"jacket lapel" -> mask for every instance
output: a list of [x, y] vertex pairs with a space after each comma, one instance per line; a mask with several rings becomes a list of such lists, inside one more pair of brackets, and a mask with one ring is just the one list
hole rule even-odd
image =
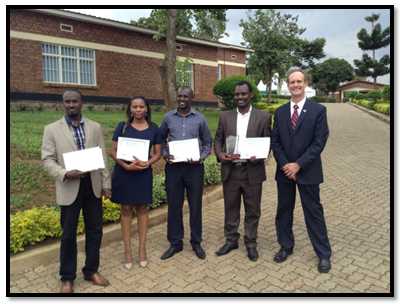
[[256, 120], [256, 114], [254, 108], [253, 108], [250, 114], [247, 130], [246, 137], [253, 137], [255, 135], [253, 131], [253, 130], [257, 129], [255, 128]]
[[297, 132], [297, 131], [300, 127], [307, 113], [307, 111], [309, 107], [309, 103], [306, 98], [306, 100], [303, 107], [302, 112], [300, 114], [296, 127], [294, 131]]
[[84, 123], [85, 139], [85, 149], [92, 147], [93, 147], [93, 143], [89, 140], [93, 138], [92, 133], [93, 130], [92, 129], [88, 121], [84, 116], [83, 119]]
[[283, 115], [285, 122], [286, 120], [286, 125], [290, 135], [294, 134], [293, 133], [293, 130], [291, 124], [291, 114], [290, 101], [284, 106], [283, 111]]
[[77, 147], [72, 134], [71, 130], [70, 130], [68, 125], [64, 117], [60, 120], [61, 124], [62, 134], [63, 132], [66, 139], [67, 137], [67, 140], [71, 148], [71, 151], [76, 151], [77, 149]]
[[234, 110], [232, 110], [231, 113], [232, 113], [230, 121], [232, 122], [232, 126], [231, 124], [232, 130], [232, 135], [235, 136], [237, 135], [237, 116], [238, 114], [236, 109]]

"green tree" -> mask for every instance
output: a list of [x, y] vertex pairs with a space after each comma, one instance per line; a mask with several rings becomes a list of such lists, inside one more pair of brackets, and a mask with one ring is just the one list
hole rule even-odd
[[379, 14], [373, 14], [365, 18], [366, 21], [371, 23], [371, 33], [368, 33], [364, 27], [358, 32], [357, 37], [359, 40], [358, 46], [364, 51], [372, 51], [372, 58], [366, 53], [364, 53], [361, 60], [354, 60], [354, 63], [357, 68], [355, 71], [357, 75], [361, 76], [372, 77], [375, 83], [378, 76], [384, 75], [390, 72], [390, 59], [389, 55], [385, 55], [381, 58], [378, 61], [375, 56], [375, 51], [390, 44], [390, 27], [386, 27], [383, 31], [380, 24], [376, 23], [379, 18]]
[[325, 56], [323, 53], [324, 39], [320, 38], [313, 41], [308, 41], [300, 37], [306, 29], [301, 27], [297, 24], [298, 16], [294, 17], [289, 14], [282, 14], [272, 9], [260, 9], [255, 11], [254, 17], [249, 14], [246, 21], [241, 20], [240, 25], [243, 29], [242, 35], [245, 41], [244, 45], [254, 50], [251, 54], [248, 61], [248, 67], [250, 74], [259, 75], [253, 78], [258, 78], [261, 74], [263, 82], [267, 85], [268, 91], [268, 101], [271, 101], [271, 94], [272, 78], [275, 73], [279, 74], [281, 79], [289, 67], [293, 65], [312, 66], [315, 59], [319, 59]]
[[160, 66], [160, 73], [161, 77], [165, 103], [167, 109], [173, 108], [176, 97], [176, 39], [177, 35], [187, 36], [201, 39], [216, 40], [222, 37], [225, 31], [226, 21], [226, 9], [153, 9], [149, 18], [141, 18], [137, 21], [131, 21], [132, 25], [144, 27], [157, 31], [153, 38], [159, 40], [165, 38], [167, 47], [165, 57]]
[[316, 89], [325, 93], [331, 92], [335, 92], [339, 86], [340, 82], [351, 80], [353, 79], [353, 68], [350, 63], [343, 59], [336, 58], [332, 58], [314, 66], [311, 71], [312, 81]]
[[[176, 21], [177, 35], [182, 36], [217, 41], [225, 35], [227, 35], [225, 32], [227, 19], [226, 18], [226, 13], [227, 9], [176, 9]], [[130, 23], [136, 26], [147, 28], [160, 32], [161, 35], [166, 32], [168, 16], [166, 9], [153, 9], [149, 17], [144, 17], [140, 18], [136, 21], [132, 20]]]

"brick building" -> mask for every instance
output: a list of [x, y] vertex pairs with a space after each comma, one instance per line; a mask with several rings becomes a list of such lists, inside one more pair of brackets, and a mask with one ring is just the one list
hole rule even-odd
[[[161, 103], [163, 98], [159, 67], [164, 56], [165, 40], [157, 41], [153, 39], [154, 31], [133, 26], [129, 24], [57, 9], [12, 9], [9, 16], [10, 30], [10, 88], [12, 100], [60, 100], [60, 94], [69, 87], [80, 89], [87, 101], [112, 102], [121, 102], [134, 95], [142, 95], [155, 103]], [[211, 91], [217, 80], [230, 75], [245, 74], [245, 63], [247, 48], [228, 44], [177, 36], [177, 60], [184, 61], [187, 57], [186, 68], [187, 84], [194, 89], [196, 103], [216, 104], [217, 99]]]
[[338, 103], [339, 102], [343, 102], [344, 98], [345, 92], [355, 92], [366, 93], [370, 91], [376, 90], [380, 90], [384, 88], [384, 84], [376, 83], [371, 82], [363, 80], [353, 80], [348, 82], [347, 82], [339, 86], [335, 94]]

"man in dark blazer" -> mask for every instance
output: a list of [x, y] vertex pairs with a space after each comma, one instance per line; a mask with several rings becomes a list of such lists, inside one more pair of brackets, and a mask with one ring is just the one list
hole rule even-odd
[[226, 242], [215, 254], [219, 256], [227, 254], [232, 250], [238, 248], [240, 215], [241, 199], [243, 197], [245, 212], [245, 234], [244, 241], [247, 249], [248, 257], [251, 261], [255, 261], [259, 258], [256, 246], [257, 232], [260, 215], [260, 208], [262, 188], [262, 182], [266, 180], [265, 164], [263, 159], [240, 160], [241, 157], [226, 153], [226, 139], [230, 136], [255, 137], [270, 137], [271, 127], [271, 115], [266, 112], [252, 108], [251, 104], [251, 100], [253, 96], [251, 85], [246, 81], [236, 83], [234, 97], [237, 108], [233, 110], [221, 112], [217, 131], [215, 137], [215, 153], [218, 159], [221, 163], [221, 172], [223, 184], [224, 202], [224, 231]]
[[291, 68], [288, 73], [288, 87], [291, 94], [291, 101], [277, 109], [275, 113], [271, 142], [273, 153], [277, 163], [276, 176], [278, 195], [278, 203], [276, 219], [276, 228], [278, 241], [281, 247], [279, 251], [274, 258], [275, 262], [280, 263], [286, 260], [293, 250], [294, 244], [294, 237], [292, 229], [293, 223], [293, 213], [295, 204], [296, 184], [299, 191], [307, 229], [312, 245], [319, 259], [318, 270], [325, 273], [330, 271], [331, 266], [330, 262], [331, 250], [324, 217], [323, 208], [320, 202], [319, 184], [323, 182], [321, 155], [327, 141], [329, 133], [327, 121], [326, 108], [307, 99], [305, 95], [305, 89], [307, 85], [305, 72], [299, 68]]

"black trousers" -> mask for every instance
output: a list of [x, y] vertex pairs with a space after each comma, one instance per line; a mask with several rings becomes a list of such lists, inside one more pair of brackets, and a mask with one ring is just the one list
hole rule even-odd
[[238, 243], [240, 235], [238, 232], [240, 221], [240, 217], [241, 201], [243, 197], [245, 211], [244, 224], [244, 232], [245, 230], [244, 242], [247, 248], [255, 248], [257, 245], [257, 234], [260, 216], [261, 212], [260, 208], [262, 189], [262, 183], [250, 184], [247, 175], [247, 167], [233, 167], [230, 177], [223, 183], [224, 203], [224, 233], [227, 243], [234, 244]]
[[103, 210], [101, 200], [93, 194], [90, 176], [81, 179], [79, 191], [76, 199], [73, 204], [66, 206], [61, 206], [61, 222], [62, 232], [60, 254], [60, 276], [63, 281], [68, 280], [72, 281], [76, 278], [77, 262], [77, 226], [81, 208], [83, 213], [85, 228], [85, 236], [86, 240], [85, 245], [86, 257], [85, 264], [82, 270], [85, 277], [89, 277], [94, 273], [98, 271], [100, 258], [99, 254], [102, 237]]
[[[297, 184], [299, 191], [306, 225], [309, 237], [315, 252], [319, 258], [330, 258], [331, 254], [331, 249], [328, 237], [323, 208], [320, 202], [320, 193], [319, 184], [313, 185]], [[294, 182], [288, 183], [282, 182], [278, 182], [278, 204], [276, 218], [276, 228], [278, 241], [282, 248], [293, 248], [295, 243], [292, 227], [293, 227], [293, 213], [295, 205], [296, 191], [296, 185]]]
[[166, 176], [166, 187], [168, 206], [167, 238], [171, 245], [179, 249], [183, 246], [184, 229], [183, 222], [183, 216], [182, 212], [184, 200], [184, 194], [186, 190], [189, 205], [191, 237], [190, 241], [192, 245], [201, 243], [202, 239], [202, 202], [203, 186], [204, 168], [203, 164], [197, 164], [178, 163], [174, 164], [166, 164], [165, 170]]

